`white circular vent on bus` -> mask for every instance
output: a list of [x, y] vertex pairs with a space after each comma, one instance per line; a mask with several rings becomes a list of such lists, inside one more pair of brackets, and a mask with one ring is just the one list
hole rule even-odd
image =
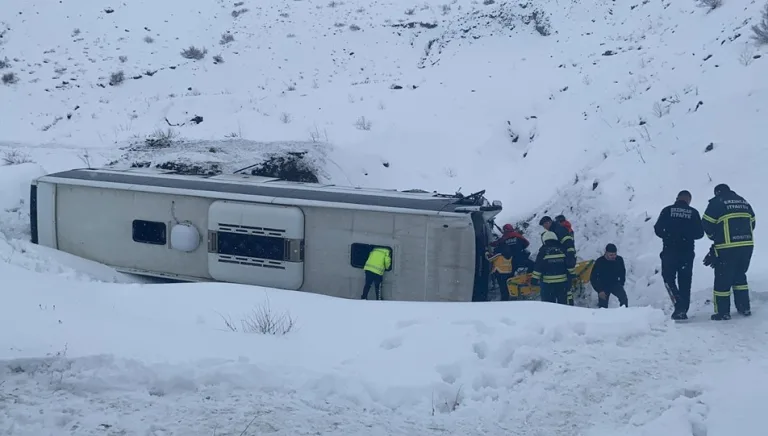
[[200, 235], [197, 229], [193, 225], [185, 223], [173, 225], [171, 232], [171, 247], [174, 249], [186, 252], [190, 252], [196, 250], [200, 243]]

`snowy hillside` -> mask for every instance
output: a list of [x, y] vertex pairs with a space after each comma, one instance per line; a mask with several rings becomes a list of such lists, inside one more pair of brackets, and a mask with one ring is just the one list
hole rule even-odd
[[[752, 203], [758, 216], [765, 208], [768, 71], [768, 45], [758, 45], [751, 27], [760, 23], [763, 2], [726, 0], [713, 11], [690, 0], [477, 2], [343, 1], [134, 1], [128, 2], [4, 0], [0, 17], [0, 124], [1, 182], [0, 215], [3, 303], [0, 307], [0, 357], [13, 360], [0, 371], [0, 432], [16, 435], [79, 434], [238, 434], [256, 415], [251, 434], [332, 434], [725, 435], [742, 424], [740, 435], [762, 435], [750, 412], [725, 405], [759, 404], [758, 377], [766, 360], [759, 346], [768, 335], [766, 249], [759, 231], [750, 276], [756, 316], [724, 326], [697, 323], [677, 327], [666, 320], [668, 301], [658, 272], [660, 243], [651, 230], [658, 212], [683, 188], [693, 192], [693, 203], [702, 213], [716, 183], [727, 183]], [[85, 261], [29, 244], [27, 191], [31, 178], [54, 171], [83, 166], [184, 165], [203, 171], [232, 171], [299, 151], [305, 173], [342, 185], [471, 192], [487, 188], [487, 197], [503, 201], [502, 222], [530, 222], [529, 236], [537, 240], [539, 216], [565, 213], [574, 226], [579, 257], [595, 258], [608, 241], [616, 243], [628, 263], [630, 305], [651, 307], [601, 312], [536, 304], [416, 305], [346, 301], [269, 290], [272, 304], [297, 316], [299, 330], [278, 338], [227, 331], [218, 313], [231, 313], [238, 327], [244, 307], [264, 304], [264, 293], [242, 286], [124, 285], [138, 280]], [[707, 319], [713, 272], [699, 264], [709, 244], [698, 243], [692, 314]], [[34, 359], [65, 350], [49, 362]]]

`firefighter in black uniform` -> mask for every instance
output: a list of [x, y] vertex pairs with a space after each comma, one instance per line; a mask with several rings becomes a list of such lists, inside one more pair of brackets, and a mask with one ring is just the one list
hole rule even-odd
[[569, 304], [568, 299], [568, 292], [570, 288], [570, 283], [572, 279], [572, 268], [567, 267], [567, 256], [565, 252], [561, 247], [556, 234], [550, 231], [545, 231], [542, 236], [542, 240], [545, 244], [539, 249], [531, 279], [532, 286], [540, 285], [541, 301], [563, 304]]
[[709, 239], [713, 240], [715, 257], [713, 261], [715, 272], [714, 287], [713, 291], [715, 313], [711, 316], [712, 320], [730, 320], [730, 296], [733, 289], [735, 307], [739, 313], [745, 316], [751, 315], [749, 292], [746, 274], [748, 270], [754, 246], [753, 233], [756, 223], [755, 215], [751, 206], [745, 199], [734, 192], [725, 184], [718, 184], [714, 190], [714, 197], [710, 200], [702, 218], [703, 227]]
[[[574, 270], [576, 266], [576, 255], [574, 243], [574, 239], [570, 232], [562, 225], [548, 216], [543, 216], [539, 223], [546, 230], [542, 235], [542, 242], [544, 242], [544, 235], [548, 232], [554, 233], [556, 238], [555, 242], [562, 250], [566, 257], [566, 265], [571, 274], [575, 276]], [[574, 306], [573, 289], [569, 280], [567, 290], [568, 304]]]
[[675, 203], [663, 208], [654, 226], [655, 235], [663, 240], [663, 248], [660, 254], [661, 262], [661, 273], [666, 288], [675, 307], [671, 318], [677, 320], [687, 319], [687, 312], [690, 306], [690, 300], [693, 262], [695, 257], [695, 241], [703, 238], [704, 232], [700, 215], [696, 209], [690, 206], [692, 197], [689, 191], [683, 190], [678, 193]]

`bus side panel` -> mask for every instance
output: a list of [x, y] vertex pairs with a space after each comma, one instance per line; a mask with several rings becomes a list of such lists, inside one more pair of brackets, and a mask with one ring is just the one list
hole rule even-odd
[[[208, 271], [208, 245], [207, 241], [208, 215], [211, 199], [176, 195], [80, 186], [59, 185], [57, 190], [58, 204], [57, 219], [59, 249], [74, 255], [114, 267], [206, 279], [210, 278]], [[191, 252], [172, 249], [170, 245], [172, 227], [176, 221], [189, 223], [198, 231], [201, 240], [199, 246]], [[161, 234], [147, 229], [153, 227], [162, 228]]]
[[36, 240], [31, 241], [40, 245], [53, 248], [58, 248], [58, 242], [56, 208], [57, 198], [56, 200], [57, 185], [43, 182], [38, 182], [34, 190], [34, 203], [30, 203], [30, 219], [34, 221], [34, 226], [32, 230], [33, 239], [36, 235]]
[[454, 217], [441, 216], [431, 218], [429, 224], [427, 266], [428, 275], [427, 284], [429, 292], [425, 301], [451, 301], [466, 302], [472, 300], [475, 271], [476, 248], [473, 224], [471, 218], [467, 215]]
[[[391, 270], [385, 272], [382, 287], [382, 297], [387, 300], [410, 301], [424, 301], [425, 230], [427, 218], [425, 216], [363, 210], [349, 210], [314, 207], [303, 207], [306, 219], [306, 235], [305, 282], [300, 290], [338, 297], [360, 299], [365, 281], [364, 265], [367, 260], [367, 253], [360, 257], [360, 246], [379, 246], [391, 248], [393, 253]], [[370, 299], [375, 297], [371, 289]]]

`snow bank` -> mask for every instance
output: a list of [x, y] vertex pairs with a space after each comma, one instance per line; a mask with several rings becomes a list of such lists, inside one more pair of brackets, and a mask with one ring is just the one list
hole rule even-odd
[[[304, 434], [334, 425], [338, 434], [415, 434], [494, 434], [511, 431], [528, 434], [601, 436], [611, 434], [674, 435], [686, 428], [709, 428], [709, 435], [723, 435], [717, 427], [735, 418], [725, 410], [717, 410], [735, 379], [719, 375], [729, 364], [732, 372], [740, 367], [732, 356], [743, 356], [754, 331], [767, 332], [763, 318], [736, 320], [722, 331], [711, 324], [675, 325], [659, 309], [639, 308], [608, 310], [581, 309], [537, 302], [505, 303], [413, 303], [357, 301], [246, 286], [213, 284], [145, 285], [68, 284], [52, 279], [23, 277], [6, 266], [1, 273], [7, 278], [2, 297], [15, 303], [0, 307], [0, 348], [2, 395], [15, 400], [13, 407], [0, 408], [0, 423], [15, 435], [64, 434], [76, 427], [88, 435], [106, 429], [136, 433], [163, 431], [178, 434], [239, 433], [255, 417], [258, 430]], [[265, 308], [274, 319], [289, 315], [295, 326], [284, 335], [245, 333], [239, 324]], [[720, 348], [722, 362], [701, 360]], [[756, 376], [762, 367], [746, 368]], [[762, 299], [755, 298], [755, 308], [763, 307]]]
[[[654, 393], [661, 381], [645, 378], [646, 373], [676, 360], [667, 347], [658, 348], [659, 336], [678, 334], [660, 310], [645, 308], [609, 311], [583, 310], [535, 302], [515, 304], [417, 304], [386, 302], [380, 304], [234, 285], [68, 285], [52, 279], [31, 280], [13, 274], [5, 267], [6, 289], [23, 286], [25, 292], [14, 294], [14, 304], [0, 307], [0, 331], [12, 332], [1, 337], [3, 389], [20, 400], [37, 398], [36, 402], [5, 410], [20, 435], [104, 423], [116, 429], [127, 427], [110, 413], [97, 423], [91, 415], [102, 409], [94, 400], [129, 395], [136, 408], [129, 413], [135, 420], [152, 415], [154, 424], [136, 424], [132, 431], [171, 424], [179, 416], [189, 417], [208, 402], [216, 407], [239, 408], [200, 422], [177, 423], [174, 431], [187, 431], [192, 424], [203, 426], [194, 434], [203, 434], [235, 415], [250, 413], [239, 401], [278, 401], [278, 408], [267, 421], [283, 429], [286, 413], [279, 405], [302, 401], [305, 408], [340, 407], [365, 415], [386, 415], [395, 420], [451, 423], [455, 420], [494, 419], [498, 424], [547, 429], [558, 435], [566, 428], [587, 428], [603, 407], [612, 407], [612, 394], [633, 395], [649, 403], [670, 402]], [[224, 319], [231, 319], [236, 327], [256, 309], [268, 306], [271, 314], [289, 313], [296, 328], [284, 335], [248, 334], [227, 329]], [[45, 403], [49, 413], [36, 416], [32, 412], [48, 395], [60, 404]], [[186, 409], [173, 412], [165, 408], [180, 400]], [[640, 413], [642, 406], [630, 406], [628, 412]], [[73, 403], [78, 396], [86, 402]], [[165, 412], [151, 412], [160, 406]]]

